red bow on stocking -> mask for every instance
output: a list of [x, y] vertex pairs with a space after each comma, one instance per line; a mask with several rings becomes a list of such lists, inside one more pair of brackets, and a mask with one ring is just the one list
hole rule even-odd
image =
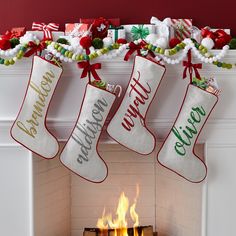
[[44, 23], [39, 23], [33, 22], [32, 27], [33, 30], [37, 30], [45, 32], [44, 33], [44, 40], [48, 39], [51, 40], [52, 40], [52, 32], [50, 31], [58, 31], [59, 29], [59, 25], [55, 23], [50, 23], [47, 25]]
[[30, 47], [30, 51], [29, 49], [25, 54], [24, 57], [30, 57], [32, 55], [37, 53], [37, 52], [41, 53], [46, 47], [46, 43], [43, 41], [39, 43], [41, 44], [35, 44], [34, 42], [30, 41], [28, 45]]
[[84, 78], [88, 76], [89, 78], [89, 83], [91, 83], [91, 74], [93, 75], [94, 79], [99, 81], [101, 80], [99, 76], [96, 71], [97, 69], [101, 69], [101, 63], [90, 64], [89, 61], [81, 61], [83, 62], [79, 62], [78, 65], [79, 68], [83, 69], [81, 76], [81, 78]]
[[125, 61], [128, 61], [131, 55], [136, 51], [137, 51], [137, 54], [140, 55], [141, 55], [141, 52], [140, 51], [142, 47], [141, 44], [135, 44], [134, 42], [130, 42], [129, 46], [129, 50], [126, 54], [124, 58]]
[[183, 61], [183, 65], [185, 68], [183, 72], [183, 78], [184, 80], [187, 76], [187, 70], [188, 70], [190, 77], [190, 81], [192, 81], [192, 77], [193, 71], [194, 71], [196, 78], [201, 79], [201, 77], [198, 71], [198, 69], [202, 69], [202, 65], [201, 63], [197, 64], [193, 64], [191, 61], [191, 50], [189, 50], [188, 53], [188, 61]]

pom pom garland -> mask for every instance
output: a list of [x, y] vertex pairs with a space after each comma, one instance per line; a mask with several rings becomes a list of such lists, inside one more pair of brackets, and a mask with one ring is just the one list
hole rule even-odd
[[127, 40], [122, 38], [118, 39], [117, 39], [116, 43], [121, 44], [126, 44], [127, 42]]
[[108, 47], [112, 45], [113, 43], [113, 39], [110, 37], [105, 37], [103, 40], [104, 47]]
[[83, 48], [87, 49], [92, 46], [92, 40], [89, 36], [85, 36], [80, 39], [80, 44]]
[[102, 39], [98, 38], [94, 38], [92, 42], [93, 47], [96, 49], [100, 49], [103, 47], [103, 43], [104, 44]]
[[214, 43], [213, 39], [212, 39], [208, 37], [207, 38], [203, 38], [201, 42], [201, 45], [208, 49], [209, 50], [210, 50], [214, 47], [215, 43]]
[[170, 38], [169, 44], [170, 48], [173, 48], [180, 43], [182, 42], [177, 38], [172, 38], [171, 40]]
[[[229, 49], [228, 45], [224, 46], [222, 50], [216, 55], [212, 55], [205, 46], [201, 45], [196, 42], [194, 42], [190, 39], [186, 39], [182, 42], [178, 44], [174, 47], [170, 49], [166, 49], [161, 47], [155, 41], [155, 44], [150, 44], [143, 45], [142, 39], [134, 41], [135, 45], [136, 44], [142, 43], [142, 51], [146, 52], [151, 51], [156, 54], [156, 59], [160, 60], [161, 59], [169, 64], [176, 64], [182, 61], [187, 54], [188, 50], [192, 49], [193, 52], [196, 56], [200, 60], [205, 63], [211, 63], [219, 67], [230, 69], [236, 66], [235, 64], [225, 63], [220, 61], [226, 54]], [[90, 53], [86, 56], [85, 51], [82, 46], [77, 44], [77, 46], [64, 44], [51, 41], [45, 41], [47, 47], [47, 51], [60, 60], [66, 62], [76, 62], [86, 60], [92, 60], [100, 56], [104, 59], [110, 59], [118, 56], [125, 50], [129, 48], [129, 43], [124, 44], [114, 43], [108, 44], [102, 48], [95, 50], [93, 46], [89, 46]], [[32, 44], [29, 39], [33, 40], [34, 44], [39, 44], [40, 42], [34, 35], [30, 34], [26, 34], [20, 39], [20, 44], [15, 47], [16, 48], [5, 50], [0, 50], [0, 56], [9, 57], [13, 58], [0, 58], [0, 64], [8, 65], [12, 65], [18, 60], [22, 58], [28, 49], [30, 50]], [[86, 46], [82, 43], [84, 47], [90, 45], [85, 41]], [[173, 59], [169, 57], [171, 57], [176, 54], [178, 54]], [[106, 38], [104, 41], [108, 40], [108, 42], [111, 38]], [[29, 43], [21, 43], [24, 40]], [[79, 41], [77, 38], [77, 43]]]
[[232, 49], [236, 49], [236, 38], [232, 38], [229, 44], [231, 50]]

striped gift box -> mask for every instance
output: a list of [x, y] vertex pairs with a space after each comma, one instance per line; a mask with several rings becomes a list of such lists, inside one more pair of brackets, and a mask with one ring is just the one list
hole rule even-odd
[[175, 37], [181, 40], [181, 41], [186, 38], [190, 38], [191, 37], [192, 29], [192, 19], [171, 19], [171, 24], [173, 28], [174, 32], [174, 37]]

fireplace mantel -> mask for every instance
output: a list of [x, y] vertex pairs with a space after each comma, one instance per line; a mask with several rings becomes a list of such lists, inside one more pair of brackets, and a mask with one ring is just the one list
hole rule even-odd
[[[236, 209], [236, 204], [232, 205], [236, 197], [236, 193], [234, 189], [236, 176], [235, 172], [236, 160], [234, 156], [236, 152], [236, 69], [228, 70], [205, 64], [200, 72], [202, 76], [215, 76], [222, 91], [219, 101], [208, 122], [200, 136], [198, 142], [205, 144], [205, 158], [209, 168], [208, 177], [204, 183], [202, 229], [202, 236], [211, 236], [232, 235], [236, 233], [234, 226], [234, 213]], [[0, 209], [6, 209], [0, 212], [0, 222], [4, 222], [4, 227], [0, 229], [2, 235], [34, 236], [33, 213], [34, 209], [33, 202], [33, 184], [32, 153], [16, 144], [9, 134], [9, 130], [17, 114], [25, 92], [30, 73], [31, 59], [24, 59], [11, 67], [1, 67], [0, 73], [1, 83], [0, 106], [0, 183], [3, 193], [3, 199], [0, 204]], [[86, 83], [86, 79], [80, 80], [81, 70], [74, 64], [66, 64], [50, 108], [48, 116], [48, 126], [60, 141], [66, 141], [75, 122], [81, 104], [81, 100]], [[179, 65], [167, 65], [167, 71], [155, 99], [150, 108], [146, 123], [155, 133], [161, 143], [171, 127], [179, 109], [188, 83], [188, 79], [182, 80], [183, 67]], [[122, 56], [114, 59], [102, 61], [102, 69], [98, 72], [101, 78], [111, 83], [120, 84], [124, 89], [128, 82], [132, 68], [132, 61], [124, 62]], [[224, 61], [234, 63], [236, 59], [236, 51], [229, 51]], [[104, 133], [101, 142], [116, 144]], [[12, 215], [11, 222], [7, 222], [8, 213]], [[10, 228], [11, 233], [5, 231]], [[12, 227], [16, 223], [16, 228]]]

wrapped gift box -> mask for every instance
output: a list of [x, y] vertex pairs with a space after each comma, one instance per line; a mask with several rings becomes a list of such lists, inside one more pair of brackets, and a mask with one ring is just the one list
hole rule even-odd
[[[191, 38], [195, 39], [198, 43], [202, 43], [201, 42], [202, 39], [201, 30], [195, 26], [193, 26], [192, 29]], [[230, 35], [231, 33], [230, 29], [223, 29], [226, 33]], [[219, 29], [209, 29], [213, 32], [214, 32], [218, 30]]]
[[[54, 41], [57, 41], [58, 40], [60, 36], [64, 36], [65, 34], [64, 32], [60, 31], [52, 31], [52, 36]], [[39, 40], [43, 40], [44, 36], [44, 32], [42, 31], [26, 31], [31, 33], [35, 35], [36, 35]]]
[[192, 29], [192, 19], [171, 19], [171, 38], [174, 37], [175, 37], [181, 40], [181, 41], [186, 38], [190, 38], [191, 37]]
[[[112, 18], [110, 19], [106, 19], [109, 21], [110, 25], [117, 27], [120, 26], [120, 18]], [[93, 23], [96, 18], [81, 18], [80, 21], [80, 23], [82, 23], [90, 25]]]
[[126, 37], [126, 33], [124, 27], [120, 26], [121, 27], [111, 27], [108, 29], [108, 33], [107, 36], [112, 38], [114, 43], [115, 42], [116, 42], [117, 39], [125, 39]]
[[77, 37], [82, 37], [87, 30], [88, 32], [89, 26], [88, 24], [80, 23], [68, 23], [66, 24], [65, 25], [65, 34], [66, 36]]
[[122, 25], [124, 28], [126, 32], [126, 38], [128, 42], [130, 42], [142, 38], [140, 39], [145, 39], [149, 34], [154, 33], [155, 33], [155, 25], [149, 24], [130, 24], [128, 25]]

